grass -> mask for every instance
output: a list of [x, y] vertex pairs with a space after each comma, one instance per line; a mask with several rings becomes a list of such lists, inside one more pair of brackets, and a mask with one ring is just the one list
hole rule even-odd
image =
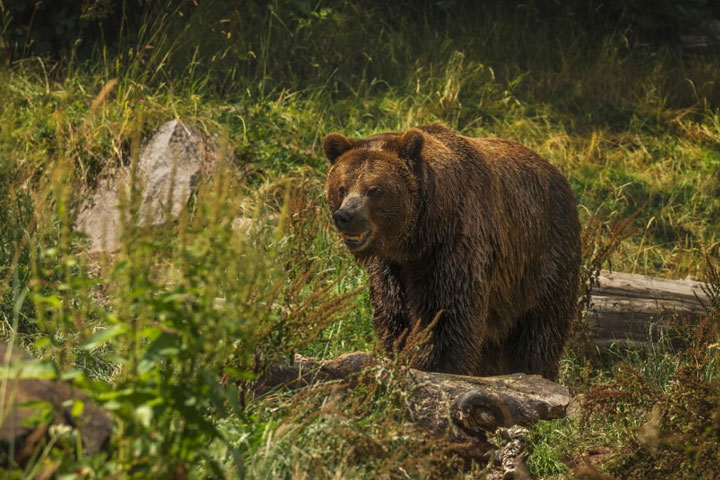
[[[538, 151], [569, 177], [583, 222], [599, 217], [598, 245], [618, 222], [636, 212], [630, 228], [602, 265], [618, 270], [673, 278], [702, 277], [720, 258], [720, 62], [714, 56], [685, 56], [670, 47], [636, 44], [628, 31], [588, 29], [581, 10], [512, 9], [488, 2], [471, 6], [460, 17], [431, 2], [415, 8], [402, 4], [383, 10], [369, 3], [277, 1], [228, 9], [223, 2], [174, 2], [145, 5], [142, 15], [126, 20], [116, 39], [76, 45], [59, 58], [19, 57], [0, 71], [0, 336], [54, 362], [59, 372], [116, 414], [112, 451], [90, 458], [73, 454], [76, 438], [62, 435], [32, 463], [20, 467], [5, 457], [0, 466], [19, 479], [52, 468], [68, 475], [83, 468], [96, 477], [252, 477], [424, 478], [462, 476], [448, 446], [424, 436], [408, 420], [401, 393], [387, 371], [371, 372], [355, 392], [316, 388], [297, 396], [245, 397], [234, 388], [272, 362], [289, 358], [295, 351], [322, 358], [375, 347], [365, 275], [352, 261], [330, 228], [322, 190], [326, 168], [320, 149], [321, 137], [334, 130], [356, 137], [440, 120], [467, 135], [512, 138]], [[580, 417], [540, 423], [531, 433], [530, 470], [545, 478], [565, 478], [582, 454], [602, 447], [613, 453], [615, 473], [648, 471], [635, 436], [656, 403], [670, 414], [679, 384], [694, 392], [713, 392], [705, 383], [692, 386], [685, 368], [695, 359], [695, 378], [707, 380], [718, 371], [711, 354], [677, 352], [662, 343], [652, 353], [620, 352], [601, 361], [570, 349], [562, 364], [562, 382], [589, 400]], [[223, 172], [203, 183], [182, 217], [162, 230], [146, 231], [128, 225], [120, 253], [97, 261], [83, 254], [84, 239], [71, 231], [77, 206], [114, 167], [136, 162], [141, 139], [162, 122], [177, 117], [234, 148]], [[670, 443], [658, 449], [672, 453], [667, 472], [694, 472]], [[258, 227], [244, 234], [230, 230], [235, 217], [252, 218]], [[132, 217], [138, 199], [129, 197], [124, 209]], [[216, 296], [227, 300], [224, 311], [213, 307]], [[598, 408], [605, 416], [587, 415]]]

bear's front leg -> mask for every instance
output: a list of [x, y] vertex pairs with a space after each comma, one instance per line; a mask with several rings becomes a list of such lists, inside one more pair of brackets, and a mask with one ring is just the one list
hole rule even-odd
[[[486, 354], [488, 326], [488, 301], [487, 282], [479, 281], [483, 277], [478, 265], [459, 261], [469, 256], [451, 250], [452, 245], [448, 244], [421, 259], [415, 264], [407, 264], [400, 275], [400, 282], [409, 317], [407, 328], [414, 329], [419, 337], [427, 336], [428, 340], [414, 366], [422, 370], [463, 374], [477, 374], [485, 371], [489, 360]], [[464, 245], [455, 245], [456, 250]]]
[[389, 353], [403, 349], [408, 327], [410, 323], [408, 317], [404, 294], [399, 278], [400, 267], [395, 264], [375, 258], [367, 267], [368, 274], [370, 279], [370, 295], [374, 313], [374, 327], [380, 343], [384, 350]]

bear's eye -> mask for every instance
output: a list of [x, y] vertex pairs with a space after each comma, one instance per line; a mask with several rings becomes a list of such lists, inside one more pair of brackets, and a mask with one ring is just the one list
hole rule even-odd
[[379, 187], [373, 187], [368, 190], [367, 195], [373, 198], [379, 198], [382, 194], [383, 193], [381, 188]]
[[345, 188], [346, 187], [340, 187], [338, 191], [339, 194], [341, 198], [344, 198], [346, 196], [347, 192]]

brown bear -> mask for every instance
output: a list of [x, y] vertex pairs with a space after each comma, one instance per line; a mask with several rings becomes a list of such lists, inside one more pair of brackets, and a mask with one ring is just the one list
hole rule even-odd
[[349, 250], [368, 271], [375, 329], [386, 351], [400, 349], [410, 329], [428, 327], [438, 316], [424, 354], [414, 367], [425, 370], [470, 375], [489, 375], [523, 372], [554, 379], [576, 306], [580, 260], [580, 227], [575, 200], [568, 182], [556, 168], [532, 150], [509, 140], [464, 137], [441, 125], [433, 124], [401, 132], [385, 133], [355, 140], [334, 132], [324, 139], [323, 150], [330, 164], [326, 184], [326, 195], [335, 225]]

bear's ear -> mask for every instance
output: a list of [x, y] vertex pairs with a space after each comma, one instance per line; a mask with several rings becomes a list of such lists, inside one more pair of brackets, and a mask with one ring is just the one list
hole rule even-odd
[[338, 157], [352, 148], [352, 141], [341, 134], [337, 133], [331, 133], [326, 136], [323, 141], [323, 150], [326, 158], [331, 165], [334, 164]]
[[421, 151], [423, 146], [424, 138], [422, 132], [417, 129], [412, 129], [403, 134], [400, 143], [400, 149], [399, 153], [401, 157], [412, 160], [419, 160]]

